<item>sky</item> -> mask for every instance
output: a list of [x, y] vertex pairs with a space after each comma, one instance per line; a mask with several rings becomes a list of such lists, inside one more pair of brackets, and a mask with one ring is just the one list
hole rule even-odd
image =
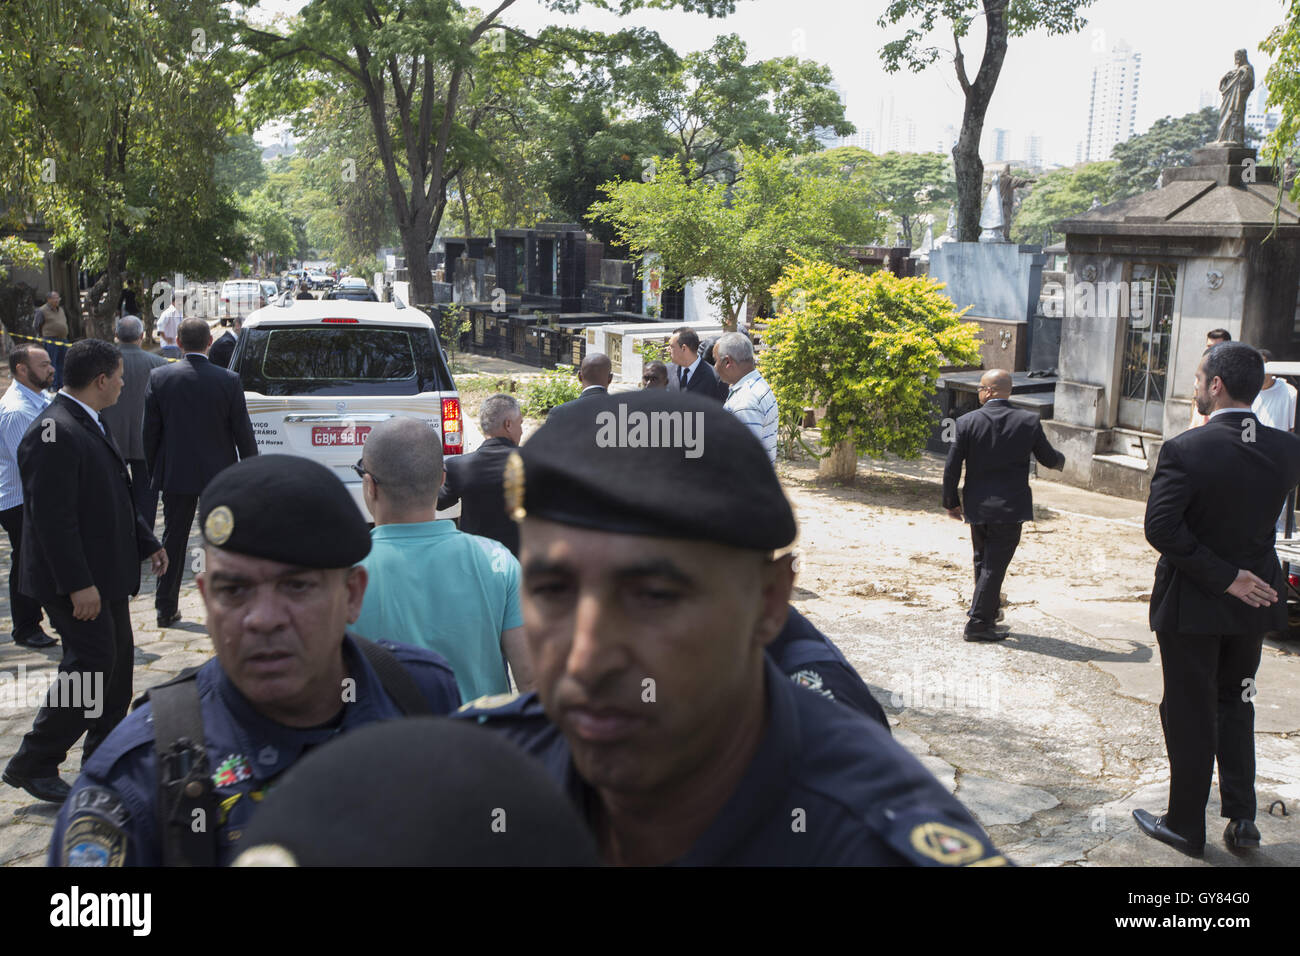
[[[1086, 137], [1091, 74], [1098, 53], [1124, 41], [1142, 56], [1135, 132], [1142, 133], [1160, 116], [1181, 116], [1200, 107], [1201, 93], [1212, 91], [1217, 106], [1219, 78], [1232, 67], [1234, 49], [1246, 48], [1260, 85], [1270, 61], [1257, 47], [1284, 15], [1283, 0], [1096, 0], [1085, 11], [1089, 23], [1079, 34], [1053, 38], [1041, 33], [1010, 39], [1007, 57], [986, 118], [985, 132], [1001, 126], [1011, 131], [1013, 152], [1019, 154], [1026, 134], [1042, 136], [1044, 161], [1073, 164], [1076, 144]], [[745, 41], [754, 60], [796, 54], [828, 65], [843, 90], [847, 118], [861, 129], [878, 125], [881, 98], [893, 95], [895, 112], [915, 118], [920, 148], [927, 148], [948, 123], [960, 127], [963, 98], [948, 55], [920, 74], [887, 74], [879, 62], [879, 49], [897, 34], [875, 25], [885, 0], [739, 0], [733, 16], [717, 19], [674, 11], [642, 11], [623, 18], [591, 11], [565, 19], [548, 11], [539, 0], [519, 0], [502, 16], [505, 21], [531, 32], [551, 22], [567, 22], [591, 28], [614, 30], [630, 25], [654, 29], [679, 52], [706, 49], [719, 34], [736, 33]], [[982, 46], [978, 22], [964, 48], [969, 71], [975, 72]], [[259, 7], [268, 12], [293, 12], [305, 5], [299, 0], [263, 0]]]

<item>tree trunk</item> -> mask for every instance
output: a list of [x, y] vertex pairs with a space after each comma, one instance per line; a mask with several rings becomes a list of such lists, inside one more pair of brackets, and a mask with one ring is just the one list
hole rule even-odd
[[850, 482], [856, 477], [857, 459], [857, 453], [851, 441], [843, 441], [833, 447], [830, 454], [820, 460], [818, 474], [818, 478], [844, 482]]
[[[87, 292], [87, 302], [90, 314], [90, 327], [85, 330], [86, 336], [112, 342], [114, 338], [115, 317], [123, 285], [126, 255], [124, 251], [116, 250], [109, 253], [104, 273]], [[78, 301], [77, 308], [81, 307]]]
[[983, 165], [979, 153], [985, 117], [1007, 50], [1006, 0], [984, 0], [986, 31], [985, 47], [978, 73], [972, 82], [967, 77], [959, 41], [954, 37], [956, 49], [955, 66], [965, 97], [962, 127], [958, 140], [952, 151], [958, 196], [957, 221], [957, 237], [960, 241], [977, 242], [980, 232], [979, 222], [982, 204]]

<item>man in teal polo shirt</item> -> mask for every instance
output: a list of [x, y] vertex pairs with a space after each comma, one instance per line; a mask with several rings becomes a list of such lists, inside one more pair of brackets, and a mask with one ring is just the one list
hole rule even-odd
[[435, 520], [437, 498], [443, 479], [441, 436], [433, 427], [416, 419], [396, 417], [374, 428], [367, 438], [362, 459], [354, 468], [362, 475], [364, 500], [374, 519], [371, 552], [363, 562], [370, 580], [354, 632], [370, 639], [405, 643], [436, 651], [451, 663], [463, 700], [510, 692], [507, 661], [520, 691], [532, 689], [532, 667], [524, 640], [519, 595], [520, 565], [513, 555], [495, 540], [460, 532], [450, 520]]

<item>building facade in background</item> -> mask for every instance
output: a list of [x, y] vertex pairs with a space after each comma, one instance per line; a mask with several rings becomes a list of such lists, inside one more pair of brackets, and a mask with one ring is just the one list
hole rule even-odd
[[1134, 135], [1139, 87], [1141, 54], [1135, 52], [1128, 44], [1120, 42], [1094, 67], [1091, 85], [1088, 128], [1084, 160], [1090, 162], [1110, 160], [1113, 147]]

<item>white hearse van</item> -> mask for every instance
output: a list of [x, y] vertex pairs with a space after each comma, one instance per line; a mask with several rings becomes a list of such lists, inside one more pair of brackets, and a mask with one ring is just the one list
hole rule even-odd
[[[306, 456], [329, 467], [347, 486], [367, 521], [371, 520], [362, 500], [361, 478], [354, 468], [368, 434], [375, 425], [397, 415], [427, 420], [442, 436], [444, 455], [460, 454], [464, 446], [460, 401], [431, 319], [418, 309], [397, 302], [377, 303], [341, 300], [297, 300], [289, 293], [248, 316], [228, 367], [240, 376], [260, 454], [282, 453]], [[459, 515], [458, 505], [438, 517]]]

